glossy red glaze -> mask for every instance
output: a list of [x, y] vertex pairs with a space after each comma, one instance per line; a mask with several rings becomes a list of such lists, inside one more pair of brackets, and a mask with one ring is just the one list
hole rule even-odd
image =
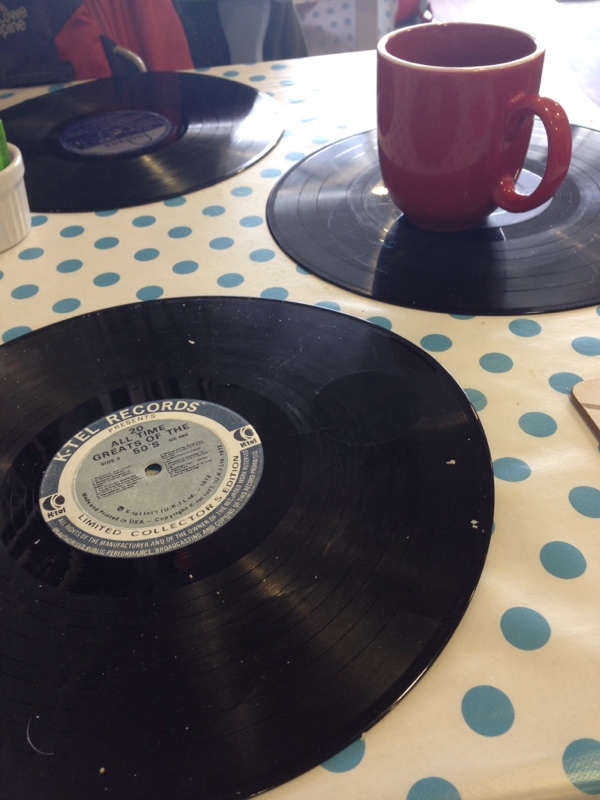
[[[378, 47], [377, 99], [379, 156], [383, 180], [394, 202], [416, 226], [437, 230], [459, 230], [476, 226], [498, 206], [517, 213], [534, 208], [550, 199], [566, 176], [571, 158], [571, 131], [565, 112], [555, 101], [538, 97], [545, 50], [528, 34], [504, 27], [471, 23], [443, 23], [396, 30], [382, 39]], [[548, 132], [549, 154], [546, 174], [532, 195], [522, 196], [513, 186], [524, 163], [535, 114], [541, 118]]]

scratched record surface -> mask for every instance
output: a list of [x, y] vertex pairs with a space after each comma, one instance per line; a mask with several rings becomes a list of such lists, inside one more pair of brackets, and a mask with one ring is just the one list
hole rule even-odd
[[268, 300], [217, 298], [163, 300], [114, 308], [65, 321], [9, 342], [0, 349], [0, 536], [1, 669], [0, 704], [2, 783], [10, 800], [66, 800], [75, 788], [82, 798], [213, 800], [247, 797], [278, 785], [323, 762], [354, 741], [398, 702], [442, 650], [465, 612], [484, 565], [492, 525], [493, 483], [488, 447], [480, 423], [462, 390], [431, 356], [379, 326], [322, 308]]
[[[269, 197], [267, 217], [272, 233], [282, 248], [301, 265], [321, 278], [351, 291], [395, 305], [449, 313], [494, 315], [559, 311], [600, 303], [600, 131], [574, 126], [572, 162], [566, 180], [553, 199], [539, 209], [520, 215], [496, 210], [478, 229], [456, 233], [434, 233], [417, 228], [404, 218], [383, 188], [378, 162], [376, 132], [365, 132], [334, 143], [307, 157], [282, 178]], [[518, 186], [529, 194], [543, 175], [546, 147], [544, 131], [535, 126], [530, 149]]]
[[245, 169], [268, 152], [280, 138], [282, 130], [272, 98], [238, 82], [217, 77], [192, 73], [139, 73], [127, 78], [106, 78], [55, 91], [8, 108], [2, 116], [9, 140], [21, 149], [26, 167], [25, 179], [29, 202], [33, 211], [98, 211], [163, 200], [213, 184]]

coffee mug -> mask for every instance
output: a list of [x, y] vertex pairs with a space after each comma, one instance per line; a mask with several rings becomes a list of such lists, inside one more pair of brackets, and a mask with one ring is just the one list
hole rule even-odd
[[[528, 212], [550, 200], [566, 177], [571, 158], [572, 136], [567, 114], [557, 102], [539, 95], [545, 50], [533, 37], [525, 32], [501, 26], [473, 23], [454, 22], [425, 24], [393, 31], [379, 41], [377, 51], [377, 103], [379, 160], [383, 181], [393, 201], [412, 223], [426, 229], [444, 231], [462, 230], [475, 227], [497, 208], [516, 213]], [[514, 187], [526, 158], [535, 116], [540, 118], [547, 132], [548, 150], [545, 172], [538, 186], [527, 196]]]

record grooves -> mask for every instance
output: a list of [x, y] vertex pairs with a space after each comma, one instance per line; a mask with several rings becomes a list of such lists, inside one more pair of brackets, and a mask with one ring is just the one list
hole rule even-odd
[[[267, 218], [272, 234], [282, 249], [302, 266], [327, 281], [358, 294], [394, 305], [455, 314], [520, 314], [558, 311], [598, 304], [600, 294], [600, 131], [574, 126], [572, 163], [566, 180], [550, 203], [534, 211], [519, 215], [497, 211], [479, 228], [465, 232], [448, 234], [428, 232], [411, 225], [390, 200], [381, 182], [375, 130], [356, 135], [323, 147], [294, 166], [277, 184], [268, 201]], [[544, 171], [546, 142], [542, 127], [536, 125], [519, 188], [528, 194]]]
[[[16, 339], [0, 348], [0, 538], [0, 650], [0, 741], [3, 785], [12, 800], [64, 800], [76, 788], [83, 798], [218, 800], [248, 797], [281, 784], [335, 755], [388, 712], [428, 668], [456, 629], [478, 582], [488, 549], [493, 513], [493, 480], [488, 447], [480, 424], [462, 389], [428, 354], [378, 326], [325, 309], [278, 301], [225, 298], [185, 298], [123, 306], [67, 320]], [[238, 504], [222, 505], [222, 522], [201, 538], [127, 557], [103, 554], [75, 541], [84, 530], [116, 540], [171, 542], [190, 507], [195, 518], [187, 533], [195, 533], [206, 509], [196, 502], [177, 510], [217, 469], [204, 423], [224, 441], [230, 428], [238, 449], [262, 447], [262, 463], [253, 485], [239, 482]], [[56, 495], [44, 491], [56, 464], [75, 472]], [[217, 507], [230, 488], [225, 478], [208, 500]], [[56, 535], [55, 518], [72, 527], [70, 539]], [[127, 517], [132, 508], [145, 518], [143, 527]], [[71, 491], [80, 510], [63, 510]], [[116, 520], [101, 526], [103, 513]]]
[[192, 73], [139, 73], [127, 78], [107, 78], [76, 85], [22, 102], [3, 111], [3, 120], [9, 139], [22, 151], [26, 167], [25, 180], [31, 210], [39, 212], [102, 211], [172, 198], [218, 182], [243, 170], [265, 155], [279, 141], [282, 131], [272, 98], [236, 81]]

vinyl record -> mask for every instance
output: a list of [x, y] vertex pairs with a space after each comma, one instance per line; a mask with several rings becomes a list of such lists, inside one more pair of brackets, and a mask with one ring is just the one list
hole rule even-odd
[[23, 102], [4, 110], [2, 116], [9, 140], [21, 149], [24, 158], [26, 187], [31, 210], [38, 212], [100, 211], [168, 199], [215, 183], [239, 172], [266, 154], [280, 138], [282, 131], [273, 99], [240, 82], [194, 73], [141, 73], [125, 78], [107, 78], [77, 85]]
[[123, 306], [65, 321], [17, 339], [0, 348], [0, 531], [3, 544], [0, 554], [0, 737], [3, 786], [11, 800], [65, 800], [73, 791], [86, 800], [110, 797], [132, 800], [233, 800], [270, 789], [323, 762], [357, 739], [397, 703], [440, 653], [461, 619], [479, 579], [489, 544], [493, 510], [493, 480], [486, 438], [465, 393], [432, 357], [394, 334], [370, 323], [320, 308], [260, 299], [186, 298]]
[[[540, 208], [522, 215], [496, 211], [477, 229], [456, 233], [436, 233], [417, 228], [406, 219], [389, 198], [380, 178], [375, 131], [367, 132], [330, 144], [297, 164], [280, 181], [269, 198], [267, 216], [272, 233], [282, 248], [299, 264], [324, 279], [353, 292], [395, 305], [448, 313], [506, 315], [566, 310], [600, 303], [600, 132], [576, 126], [573, 130], [573, 156], [567, 179], [552, 200]], [[529, 194], [544, 171], [546, 147], [545, 134], [536, 126], [518, 188]]]

